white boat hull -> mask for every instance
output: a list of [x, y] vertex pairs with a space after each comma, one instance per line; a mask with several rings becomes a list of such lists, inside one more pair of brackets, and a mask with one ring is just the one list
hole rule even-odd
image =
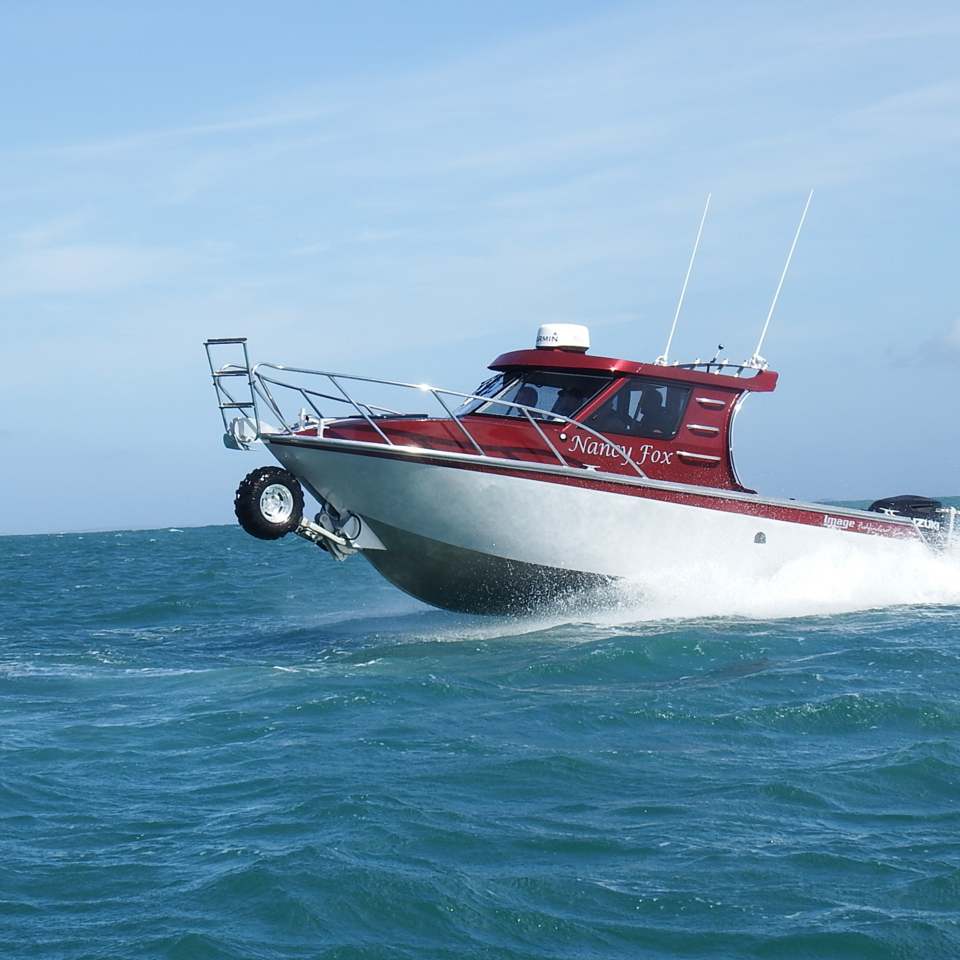
[[334, 444], [267, 442], [273, 454], [319, 498], [343, 513], [352, 512], [376, 535], [374, 548], [362, 550], [372, 564], [400, 588], [426, 602], [450, 609], [493, 612], [553, 602], [558, 595], [620, 579], [642, 582], [646, 573], [674, 568], [689, 570], [705, 563], [730, 567], [745, 576], [770, 577], [799, 556], [837, 545], [874, 557], [905, 556], [905, 551], [923, 549], [911, 524], [904, 525], [902, 538], [852, 531], [857, 512], [825, 508], [825, 526], [755, 515], [740, 494], [733, 500], [718, 496], [712, 506], [693, 505], [680, 494], [670, 501], [649, 496], [653, 491], [635, 483], [616, 489], [597, 489], [597, 484], [580, 486], [544, 475], [488, 468], [480, 469], [461, 458], [447, 462], [425, 461], [411, 452], [343, 449]]

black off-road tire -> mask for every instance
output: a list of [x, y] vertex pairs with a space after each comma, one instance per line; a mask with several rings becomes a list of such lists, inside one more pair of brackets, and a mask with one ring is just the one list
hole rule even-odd
[[[302, 488], [293, 474], [283, 468], [270, 466], [259, 468], [248, 474], [240, 484], [236, 492], [234, 504], [236, 517], [240, 525], [248, 534], [263, 540], [279, 539], [297, 528], [303, 516], [304, 500]], [[273, 517], [265, 515], [262, 498], [267, 488], [284, 487], [288, 493], [275, 490], [284, 502], [289, 499], [289, 515], [285, 512], [278, 518], [275, 511]]]

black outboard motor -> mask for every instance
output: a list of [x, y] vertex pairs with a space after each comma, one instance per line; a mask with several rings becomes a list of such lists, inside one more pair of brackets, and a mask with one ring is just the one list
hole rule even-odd
[[873, 512], [910, 518], [929, 545], [943, 547], [952, 533], [954, 511], [937, 500], [915, 495], [903, 495], [876, 500], [868, 509]]

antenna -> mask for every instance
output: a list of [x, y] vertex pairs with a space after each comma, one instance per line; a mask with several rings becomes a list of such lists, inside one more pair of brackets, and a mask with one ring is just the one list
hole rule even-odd
[[756, 347], [750, 359], [746, 361], [745, 366], [761, 369], [766, 369], [767, 361], [759, 354], [762, 347], [788, 271], [814, 192], [811, 188], [809, 193], [778, 284]]
[[695, 242], [683, 283], [670, 332], [664, 352], [655, 362], [659, 365], [667, 365], [669, 351], [677, 326], [679, 317], [693, 266], [700, 244], [702, 233], [712, 194], [708, 193], [705, 205], [698, 229]]

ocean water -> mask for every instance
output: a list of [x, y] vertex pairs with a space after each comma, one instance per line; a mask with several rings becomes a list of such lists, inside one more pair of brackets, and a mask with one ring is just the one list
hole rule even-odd
[[488, 619], [431, 611], [383, 583], [360, 557], [339, 565], [300, 540], [261, 544], [231, 526], [0, 539], [0, 956], [15, 958], [264, 958], [951, 958], [960, 956], [960, 561], [925, 558], [899, 569], [863, 569], [842, 556], [802, 562], [769, 584], [741, 583], [723, 570], [564, 610], [549, 619]]

